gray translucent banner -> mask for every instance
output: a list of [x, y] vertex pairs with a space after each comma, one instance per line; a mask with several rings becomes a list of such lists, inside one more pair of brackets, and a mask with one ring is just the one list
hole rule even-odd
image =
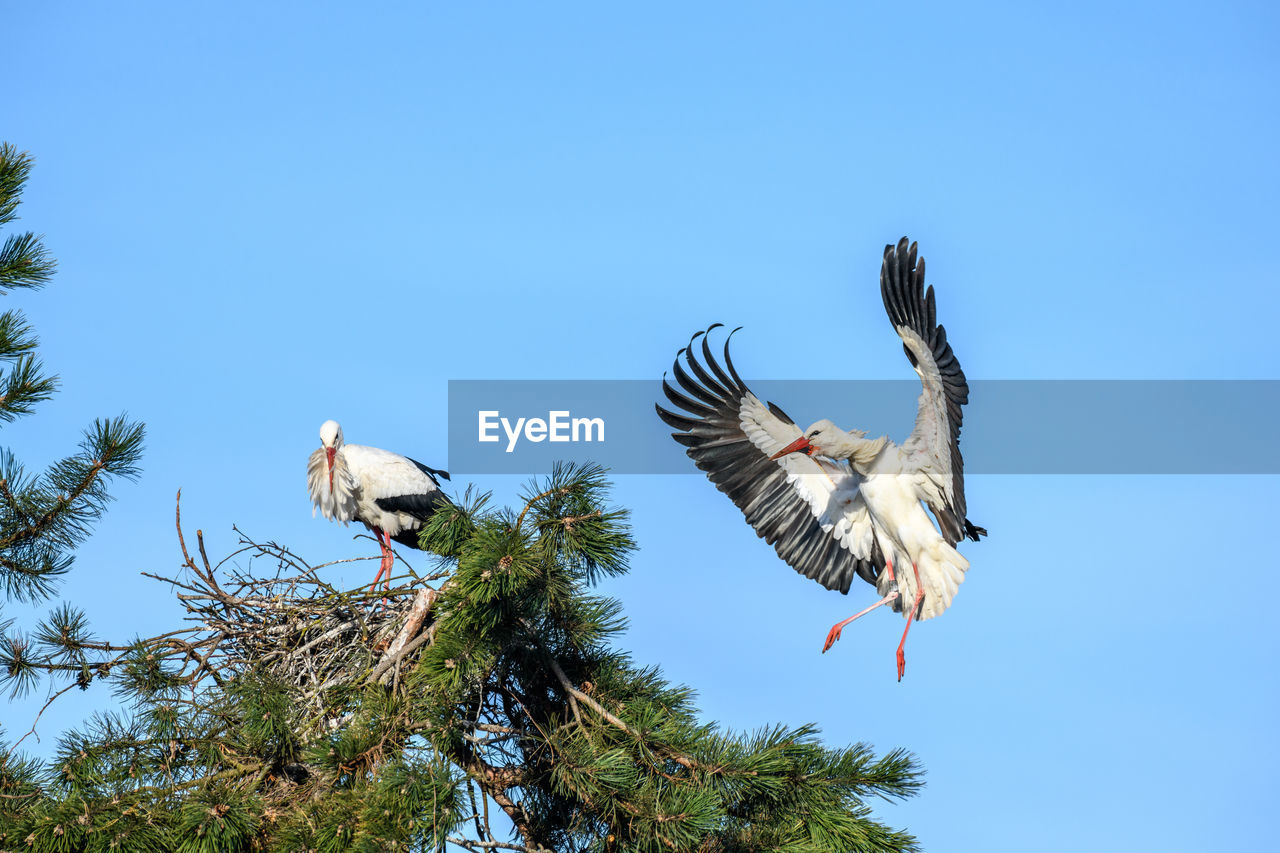
[[[1280, 455], [1275, 426], [1280, 418], [1280, 380], [971, 380], [961, 445], [968, 474], [1280, 474]], [[656, 402], [676, 412], [663, 396], [659, 380], [450, 380], [448, 389], [449, 471], [458, 474], [536, 474], [548, 472], [555, 461], [597, 462], [618, 474], [685, 474], [697, 471], [653, 409]], [[759, 397], [777, 403], [803, 428], [822, 417], [900, 442], [912, 431], [920, 385], [914, 380], [764, 380], [746, 382]]]

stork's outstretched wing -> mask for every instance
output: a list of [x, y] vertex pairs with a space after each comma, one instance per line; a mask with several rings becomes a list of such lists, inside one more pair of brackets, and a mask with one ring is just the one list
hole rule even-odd
[[[774, 547], [781, 558], [799, 572], [829, 588], [847, 593], [855, 575], [874, 585], [885, 562], [874, 539], [871, 521], [858, 486], [862, 479], [845, 464], [817, 460], [797, 452], [772, 462], [769, 457], [802, 435], [800, 429], [778, 406], [762, 403], [741, 381], [729, 357], [729, 339], [724, 344], [725, 371], [713, 358], [706, 336], [717, 324], [694, 337], [689, 346], [678, 353], [672, 371], [682, 393], [663, 380], [664, 394], [684, 415], [655, 406], [659, 417], [678, 432], [672, 434], [713, 483], [736, 503], [759, 536]], [[700, 336], [704, 366], [694, 357], [693, 346]], [[684, 355], [689, 371], [680, 362]]]
[[917, 259], [917, 245], [902, 237], [896, 248], [889, 244], [885, 249], [881, 273], [882, 297], [887, 314], [903, 342], [904, 349], [923, 386], [914, 430], [902, 447], [913, 470], [917, 491], [932, 511], [947, 542], [953, 546], [966, 535], [976, 540], [987, 531], [972, 525], [966, 517], [963, 475], [963, 461], [958, 445], [962, 421], [962, 406], [968, 401], [969, 385], [947, 339], [944, 327], [937, 323], [933, 286], [925, 287], [925, 259]]

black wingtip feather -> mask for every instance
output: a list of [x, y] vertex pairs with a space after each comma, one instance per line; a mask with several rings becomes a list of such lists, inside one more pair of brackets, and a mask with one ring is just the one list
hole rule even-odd
[[659, 417], [672, 428], [683, 432], [687, 432], [702, 424], [702, 422], [681, 416], [664, 409], [659, 405], [655, 403], [655, 408]]
[[[704, 336], [707, 332], [703, 331], [695, 333], [685, 351], [685, 360], [693, 373], [709, 392], [721, 398], [729, 396], [729, 392], [719, 384], [716, 380], [698, 361], [694, 355], [693, 346], [698, 337]], [[712, 328], [722, 324], [714, 324]]]
[[743, 394], [747, 393], [747, 387], [737, 372], [731, 360], [729, 346], [733, 335], [744, 327], [740, 326], [732, 330], [726, 338], [724, 345], [724, 360], [729, 373], [736, 384], [736, 389], [739, 393]]
[[451, 480], [450, 474], [444, 470], [432, 468], [410, 457], [409, 461], [421, 471], [433, 479], [438, 476], [446, 480]]
[[417, 494], [394, 496], [379, 498], [374, 501], [379, 508], [387, 512], [399, 512], [404, 513], [424, 522], [430, 518], [438, 509], [451, 503], [443, 493], [437, 490], [428, 494]]
[[673, 364], [673, 370], [677, 382], [682, 389], [697, 399], [712, 406], [718, 405], [720, 401], [718, 397], [693, 380], [683, 368], [678, 358]]
[[715, 414], [716, 410], [710, 406], [704, 405], [691, 398], [681, 394], [664, 381], [662, 385], [664, 394], [671, 403], [687, 412], [704, 418]]
[[672, 438], [682, 445], [688, 448], [694, 448], [699, 446], [704, 441], [700, 437], [684, 432], [671, 433]]
[[709, 345], [710, 331], [722, 325], [718, 323], [707, 329], [707, 334], [703, 337], [702, 346], [703, 356], [706, 363], [719, 381], [727, 390], [734, 386], [734, 381], [725, 372], [714, 358]]
[[788, 424], [795, 425], [795, 421], [778, 406], [771, 401], [767, 403], [767, 407], [773, 415]]

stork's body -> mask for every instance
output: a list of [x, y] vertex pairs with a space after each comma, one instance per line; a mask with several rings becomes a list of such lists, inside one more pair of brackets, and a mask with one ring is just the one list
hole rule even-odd
[[390, 546], [391, 540], [418, 549], [418, 531], [440, 506], [449, 503], [436, 477], [450, 478], [447, 472], [433, 469], [402, 455], [378, 448], [344, 443], [341, 427], [336, 421], [328, 420], [320, 428], [322, 446], [312, 453], [308, 465], [308, 489], [314, 505], [327, 519], [341, 522], [360, 521], [377, 536], [382, 553], [382, 561], [373, 586], [385, 576], [389, 585], [394, 556]]
[[[881, 600], [831, 628], [823, 648], [824, 653], [840, 638], [842, 628], [876, 607], [893, 603], [908, 619], [896, 654], [900, 679], [905, 669], [905, 641], [913, 619], [927, 620], [948, 609], [970, 564], [941, 534], [926, 514], [921, 495], [922, 478], [917, 473], [917, 461], [911, 459], [905, 449], [884, 438], [871, 442], [856, 432], [846, 432], [825, 419], [770, 458], [775, 460], [796, 452], [848, 461], [853, 476], [859, 477], [857, 488], [862, 498], [876, 547], [884, 561], [884, 569], [875, 580]], [[974, 528], [974, 538], [984, 531]]]
[[740, 379], [730, 358], [728, 339], [724, 346], [725, 370], [717, 363], [702, 332], [702, 364], [693, 355], [693, 342], [678, 354], [673, 370], [680, 392], [663, 382], [665, 396], [684, 412], [657, 411], [695, 462], [743, 511], [750, 523], [794, 569], [831, 589], [847, 593], [854, 576], [874, 585], [882, 599], [831, 629], [823, 651], [831, 647], [845, 625], [877, 606], [889, 604], [908, 619], [897, 654], [899, 679], [905, 668], [903, 647], [912, 619], [929, 619], [948, 609], [970, 564], [954, 547], [964, 536], [976, 540], [987, 532], [967, 520], [963, 486], [963, 464], [958, 445], [962, 407], [968, 396], [968, 385], [941, 326], [936, 324], [933, 288], [924, 289], [924, 260], [916, 261], [916, 246], [903, 238], [896, 247], [887, 245], [880, 277], [883, 305], [923, 386], [914, 431], [901, 446], [883, 437], [869, 441], [861, 431], [844, 431], [828, 420], [819, 421], [803, 432], [778, 406], [762, 403]]
[[[916, 566], [916, 571], [897, 577], [896, 584], [906, 601], [914, 601], [921, 593], [924, 597], [916, 619], [924, 620], [940, 614], [950, 606], [969, 564], [939, 532], [928, 515], [921, 501], [918, 478], [913, 476], [911, 463], [901, 447], [890, 441], [886, 444], [866, 473], [859, 488], [863, 495], [881, 553], [885, 556], [887, 566]], [[877, 588], [883, 596], [889, 594], [891, 583], [887, 577], [877, 583]]]

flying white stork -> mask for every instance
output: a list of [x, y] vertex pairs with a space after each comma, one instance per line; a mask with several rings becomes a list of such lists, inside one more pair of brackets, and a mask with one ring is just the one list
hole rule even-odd
[[[925, 263], [905, 237], [896, 246], [886, 245], [881, 273], [881, 296], [890, 320], [923, 386], [913, 433], [901, 446], [884, 437], [868, 441], [863, 431], [844, 431], [825, 418], [803, 432], [777, 405], [762, 403], [739, 378], [729, 355], [729, 336], [724, 345], [725, 372], [712, 355], [706, 333], [699, 333], [678, 354], [672, 370], [682, 393], [663, 380], [664, 394], [683, 414], [655, 407], [694, 462], [743, 511], [749, 524], [798, 572], [846, 595], [855, 575], [876, 587], [881, 600], [831, 628], [822, 651], [829, 650], [849, 622], [886, 603], [908, 620], [896, 656], [899, 681], [905, 672], [905, 640], [913, 619], [929, 619], [948, 609], [970, 564], [954, 547], [964, 536], [976, 540], [987, 532], [967, 520], [958, 437], [968, 392], [966, 379], [936, 318], [934, 291], [924, 289]], [[702, 364], [692, 350], [697, 337], [702, 337]], [[939, 524], [936, 528], [923, 507], [925, 503]]]
[[328, 419], [320, 428], [321, 447], [311, 454], [308, 464], [308, 489], [314, 505], [327, 519], [341, 522], [360, 521], [376, 535], [382, 552], [382, 561], [371, 592], [385, 573], [388, 588], [394, 559], [390, 546], [391, 539], [413, 548], [419, 548], [417, 532], [440, 506], [451, 503], [440, 488], [437, 477], [450, 478], [447, 472], [430, 468], [412, 459], [380, 448], [345, 444], [340, 424]]

